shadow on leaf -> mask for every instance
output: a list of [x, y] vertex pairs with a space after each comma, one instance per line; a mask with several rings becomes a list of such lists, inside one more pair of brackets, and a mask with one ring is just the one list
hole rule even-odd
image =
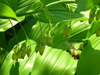
[[11, 70], [10, 71], [10, 75], [19, 75], [19, 62], [16, 62], [15, 65], [13, 63]]

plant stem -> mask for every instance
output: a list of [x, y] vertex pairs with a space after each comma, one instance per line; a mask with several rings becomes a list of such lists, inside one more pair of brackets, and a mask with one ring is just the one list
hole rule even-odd
[[[19, 13], [15, 14], [19, 17], [20, 16], [30, 15], [40, 12], [44, 11], [43, 10], [41, 7], [40, 9], [33, 11], [35, 10], [28, 12], [23, 13]], [[45, 6], [49, 7], [55, 5], [68, 3], [75, 3], [75, 1], [55, 1], [57, 2], [53, 2]]]
[[26, 45], [27, 43], [28, 37], [21, 23], [19, 22], [20, 25], [26, 37]]
[[51, 20], [49, 18], [49, 33], [50, 35], [50, 31], [52, 27]]
[[37, 18], [39, 22], [40, 29], [41, 33], [41, 39], [42, 37], [42, 27], [38, 16], [36, 15], [35, 15]]
[[12, 26], [15, 36], [15, 37], [18, 45], [18, 40], [16, 32], [14, 27], [10, 19], [9, 20]]
[[67, 3], [67, 5], [69, 9], [69, 14], [70, 26], [68, 27], [71, 27], [71, 12], [70, 7]]

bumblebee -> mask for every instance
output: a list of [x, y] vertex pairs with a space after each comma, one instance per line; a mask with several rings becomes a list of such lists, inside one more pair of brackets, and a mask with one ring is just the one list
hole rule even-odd
[[80, 54], [74, 49], [70, 49], [66, 51], [69, 52], [72, 56], [73, 57], [75, 58], [73, 59], [79, 59], [80, 58]]

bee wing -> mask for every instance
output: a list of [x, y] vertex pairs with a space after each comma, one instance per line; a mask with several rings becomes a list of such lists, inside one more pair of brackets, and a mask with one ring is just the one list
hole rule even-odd
[[71, 49], [75, 49], [72, 44], [72, 42], [65, 42], [67, 46], [66, 47], [70, 49], [73, 48]]

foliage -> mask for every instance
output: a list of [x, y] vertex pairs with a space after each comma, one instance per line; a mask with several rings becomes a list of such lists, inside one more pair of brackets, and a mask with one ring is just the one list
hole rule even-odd
[[[0, 75], [99, 75], [100, 73], [100, 57], [100, 28], [99, 12], [100, 6], [100, 0], [26, 0], [0, 0]], [[28, 47], [29, 45], [31, 48], [30, 52], [24, 51], [24, 49]], [[25, 57], [23, 58], [20, 56], [16, 56], [20, 53], [25, 53]], [[75, 54], [71, 53], [70, 49], [75, 49]], [[12, 59], [13, 55], [14, 52], [16, 55], [15, 59], [17, 60]], [[76, 59], [77, 55], [77, 54], [80, 55], [80, 59]], [[23, 43], [26, 43], [25, 47], [21, 48]], [[96, 5], [97, 9], [93, 10], [93, 9]], [[18, 46], [15, 51], [15, 46]], [[67, 52], [67, 51], [69, 48], [69, 52]], [[93, 16], [90, 15], [92, 14]], [[91, 19], [92, 16], [92, 21]]]

